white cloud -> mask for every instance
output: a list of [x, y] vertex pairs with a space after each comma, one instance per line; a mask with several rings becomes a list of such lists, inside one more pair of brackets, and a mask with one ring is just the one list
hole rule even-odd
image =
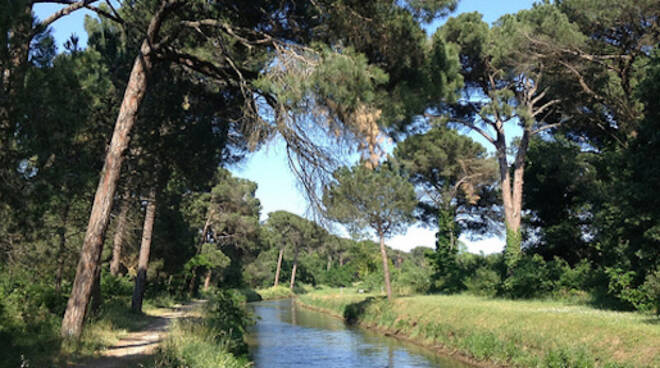
[[[387, 245], [393, 248], [405, 251], [409, 251], [413, 248], [419, 246], [423, 246], [435, 249], [435, 230], [424, 228], [419, 225], [415, 225], [410, 227], [405, 234], [395, 236], [386, 241]], [[472, 241], [463, 236], [458, 239], [467, 246], [468, 252], [478, 254], [482, 252], [485, 254], [490, 254], [500, 252], [504, 249], [504, 241], [502, 238], [494, 237]]]
[[461, 241], [467, 246], [468, 252], [478, 254], [482, 251], [484, 254], [488, 254], [497, 253], [503, 251], [505, 243], [503, 238], [495, 237], [488, 238], [472, 241], [463, 236], [458, 239]]

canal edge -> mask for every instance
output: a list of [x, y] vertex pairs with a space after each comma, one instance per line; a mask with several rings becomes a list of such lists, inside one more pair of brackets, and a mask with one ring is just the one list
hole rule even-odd
[[[492, 361], [484, 360], [486, 361], [478, 360], [464, 353], [457, 349], [451, 349], [444, 345], [440, 344], [428, 344], [412, 338], [408, 336], [389, 329], [383, 328], [370, 324], [358, 321], [355, 325], [361, 328], [379, 333], [385, 336], [390, 337], [412, 344], [430, 351], [436, 354], [450, 357], [459, 361], [477, 368], [507, 368], [511, 366], [499, 364]], [[306, 304], [295, 297], [291, 297], [295, 304], [307, 309], [328, 315], [346, 322], [344, 317], [331, 310]]]

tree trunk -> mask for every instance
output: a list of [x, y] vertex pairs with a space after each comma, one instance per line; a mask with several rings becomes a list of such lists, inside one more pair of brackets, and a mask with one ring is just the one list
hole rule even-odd
[[279, 283], [279, 279], [280, 275], [281, 265], [283, 257], [284, 248], [281, 248], [279, 252], [277, 265], [274, 283], [274, 287], [277, 287]]
[[292, 289], [293, 290], [295, 282], [295, 279], [297, 267], [298, 250], [297, 246], [294, 253], [294, 258], [292, 270], [290, 285], [290, 289]]
[[126, 229], [127, 216], [129, 208], [129, 189], [127, 188], [123, 197], [117, 221], [113, 242], [113, 248], [112, 259], [110, 265], [110, 273], [114, 276], [118, 276], [120, 267], [121, 256]]
[[138, 265], [138, 269], [135, 281], [135, 285], [131, 307], [132, 311], [137, 313], [141, 312], [143, 299], [146, 283], [148, 266], [153, 230], [156, 208], [156, 186], [154, 185], [150, 192], [149, 201], [147, 205], [143, 228], [141, 244], [139, 254]]
[[340, 253], [339, 256], [339, 263], [340, 267], [344, 265], [344, 260], [343, 253]]
[[147, 89], [147, 75], [152, 67], [152, 45], [157, 43], [159, 29], [167, 13], [173, 9], [179, 2], [173, 1], [163, 2], [150, 22], [146, 37], [141, 46], [139, 55], [135, 59], [114, 129], [113, 135], [108, 148], [92, 208], [71, 293], [63, 319], [61, 329], [61, 336], [67, 338], [78, 338], [82, 331], [85, 311], [90, 300], [94, 274], [103, 245], [117, 184], [120, 174], [124, 153], [128, 145], [130, 132], [136, 121], [139, 107]]
[[210, 285], [211, 278], [212, 274], [212, 271], [210, 270], [208, 270], [205, 276], [204, 285], [204, 291], [207, 291]]
[[332, 257], [329, 253], [327, 256], [327, 266], [326, 271], [330, 271], [332, 264]]
[[505, 261], [510, 275], [513, 269], [520, 258], [522, 238], [521, 229], [521, 221], [523, 186], [524, 164], [530, 136], [529, 130], [525, 129], [521, 138], [513, 168], [514, 179], [512, 183], [511, 178], [511, 168], [508, 164], [506, 156], [506, 147], [498, 138], [497, 145], [497, 155], [500, 172], [500, 180], [503, 204], [505, 216], [506, 238]]
[[192, 271], [191, 272], [191, 278], [188, 287], [188, 294], [189, 296], [193, 296], [195, 291], [197, 274], [197, 267], [193, 267]]
[[102, 266], [100, 258], [94, 274], [94, 282], [92, 287], [91, 300], [91, 311], [95, 314], [98, 312], [103, 303], [103, 300], [101, 286], [101, 278]]
[[380, 247], [383, 264], [383, 268], [385, 285], [388, 301], [392, 301], [392, 293], [391, 288], [389, 268], [388, 259], [385, 246], [384, 239], [384, 234], [381, 232], [379, 232], [380, 242]]

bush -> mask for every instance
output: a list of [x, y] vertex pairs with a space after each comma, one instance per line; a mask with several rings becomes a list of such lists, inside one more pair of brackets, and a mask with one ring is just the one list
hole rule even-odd
[[237, 357], [228, 351], [227, 340], [218, 337], [216, 330], [201, 322], [185, 321], [176, 321], [170, 328], [170, 335], [157, 352], [154, 368], [201, 368], [214, 367], [237, 368], [246, 368], [251, 366], [245, 357]]
[[158, 351], [154, 367], [159, 368], [195, 368], [218, 367], [237, 368], [250, 367], [249, 361], [244, 357], [248, 350], [244, 340], [245, 330], [255, 321], [243, 306], [247, 298], [240, 292], [235, 290], [217, 290], [213, 293], [209, 293], [205, 311], [205, 317], [201, 320], [187, 320], [175, 322], [170, 330], [170, 335]]
[[653, 272], [648, 274], [642, 287], [642, 291], [646, 296], [648, 300], [648, 304], [654, 308], [657, 315], [660, 315], [660, 266]]
[[427, 267], [419, 267], [408, 261], [403, 263], [402, 267], [393, 273], [393, 283], [395, 288], [399, 290], [398, 293], [399, 295], [415, 293], [424, 294], [428, 292], [431, 288], [431, 279], [433, 271]]
[[481, 296], [492, 297], [496, 295], [501, 283], [501, 279], [498, 273], [493, 270], [483, 267], [477, 269], [474, 275], [466, 280], [465, 282], [468, 292], [474, 295]]
[[328, 271], [326, 271], [321, 274], [318, 280], [320, 284], [327, 285], [333, 287], [345, 287], [350, 286], [353, 280], [353, 271], [348, 267], [333, 267]]
[[56, 354], [60, 344], [59, 331], [60, 313], [63, 313], [67, 299], [63, 293], [57, 293], [52, 285], [32, 280], [30, 275], [0, 273], [0, 367], [16, 367], [23, 363], [40, 366], [44, 366]]
[[247, 353], [247, 347], [243, 338], [248, 326], [254, 323], [254, 319], [246, 310], [243, 306], [246, 300], [244, 296], [240, 292], [233, 290], [220, 290], [214, 295], [209, 296], [206, 307], [207, 321], [210, 327], [217, 331], [216, 338], [222, 338], [227, 344], [228, 351], [242, 354]]
[[378, 272], [373, 272], [366, 276], [362, 282], [358, 286], [359, 289], [363, 289], [366, 292], [379, 292], [383, 290], [384, 284], [384, 275], [382, 271], [376, 271]]
[[105, 297], [112, 297], [131, 296], [133, 292], [134, 284], [129, 275], [121, 276], [115, 276], [104, 271], [101, 278], [101, 289]]
[[516, 298], [531, 298], [544, 296], [554, 289], [554, 285], [552, 273], [559, 274], [555, 267], [550, 267], [540, 255], [535, 254], [532, 256], [522, 256], [513, 269], [511, 275], [504, 281], [504, 288], [509, 297]]
[[586, 290], [592, 283], [592, 275], [593, 271], [590, 264], [587, 260], [583, 260], [577, 264], [572, 268], [564, 261], [556, 257], [554, 262], [561, 268], [561, 274], [558, 281], [558, 286], [561, 288], [571, 290]]

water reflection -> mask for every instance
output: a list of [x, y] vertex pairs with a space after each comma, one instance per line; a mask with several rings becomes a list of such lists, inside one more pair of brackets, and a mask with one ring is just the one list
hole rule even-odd
[[252, 328], [248, 337], [252, 356], [256, 367], [383, 367], [392, 368], [425, 367], [464, 368], [468, 366], [444, 357], [439, 357], [411, 344], [407, 344], [395, 339], [381, 336], [362, 329], [346, 326], [343, 321], [323, 314], [298, 307], [290, 300], [254, 303], [250, 305], [259, 319], [258, 323]]

